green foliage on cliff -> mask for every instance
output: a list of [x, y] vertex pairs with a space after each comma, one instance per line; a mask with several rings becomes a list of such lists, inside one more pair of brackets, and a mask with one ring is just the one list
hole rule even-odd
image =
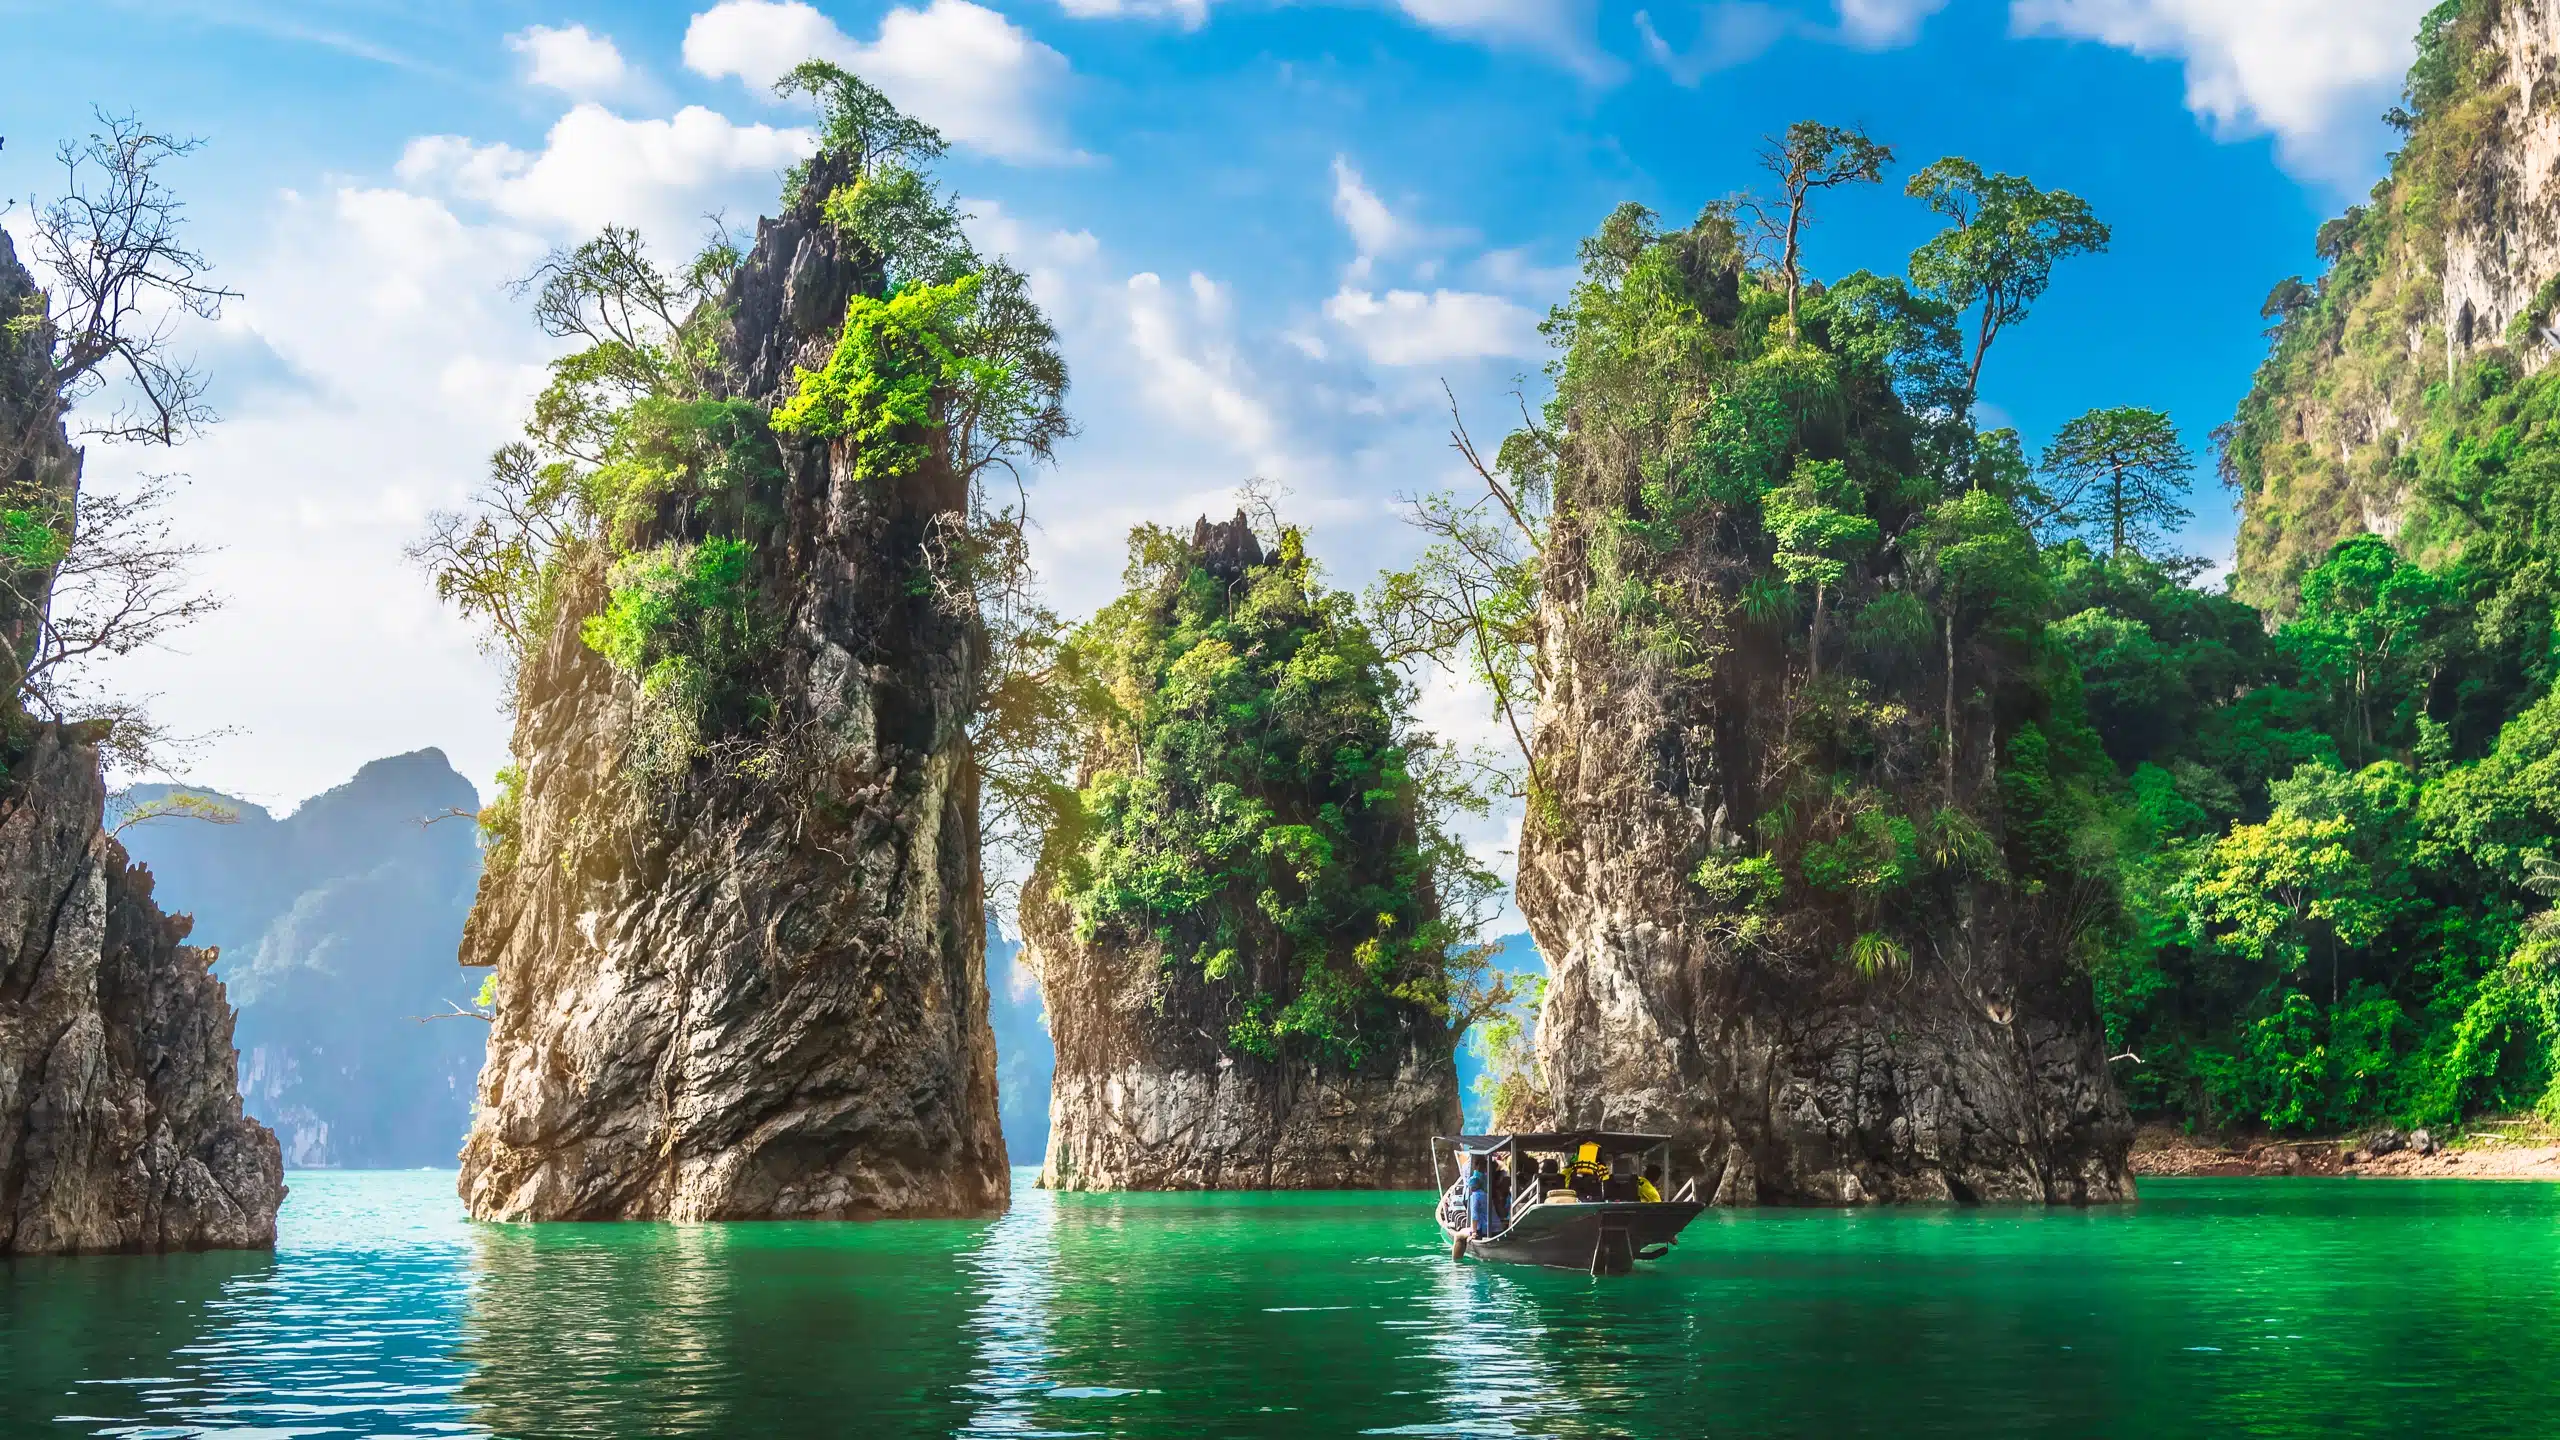
[[2289, 610], [2297, 582], [2337, 541], [2368, 529], [2367, 515], [2398, 515], [2402, 549], [2428, 564], [2442, 564], [2463, 548], [2471, 527], [2417, 478], [2410, 438], [2452, 399], [2456, 347], [2485, 343], [2487, 320], [2444, 313], [2448, 229], [2458, 217], [2483, 204], [2479, 165], [2519, 92], [2492, 37], [2498, 0], [2448, 0], [2425, 16], [2402, 108], [2391, 116], [2406, 138], [2368, 200], [2321, 227], [2313, 248], [2329, 268], [2314, 280], [2288, 277], [2273, 288], [2262, 313], [2272, 324], [2270, 353], [2236, 415], [2220, 433], [2225, 475], [2244, 497], [2236, 592], [2266, 609]]
[[[2560, 1119], [2560, 949], [2553, 945], [2551, 857], [2560, 852], [2560, 701], [2553, 697], [2560, 451], [2553, 372], [2524, 373], [2543, 347], [2555, 276], [2495, 335], [2478, 316], [2443, 314], [2447, 238], [2456, 221], [2495, 228], [2491, 155], [2518, 94], [2491, 34], [2500, 6], [2459, 0], [2427, 16], [2397, 123], [2408, 139], [2371, 201], [2323, 227], [2315, 247], [2331, 268], [2314, 283], [2290, 278], [2270, 293], [2271, 352], [2222, 441], [2245, 507], [2237, 589], [2273, 609], [2270, 634], [2246, 605], [2193, 590], [2177, 570], [2054, 556], [2077, 611], [2063, 626], [2108, 748], [2127, 776], [2121, 847], [2130, 920], [2098, 966], [2100, 996], [2117, 1046], [2142, 1056], [2117, 1072], [2136, 1108], [2199, 1123], [2327, 1132], [2385, 1120], [2440, 1122], [2533, 1107]], [[2396, 541], [2364, 533], [2372, 512], [2400, 512]]]
[[1270, 1061], [1293, 1058], [1352, 1069], [1421, 1025], [1463, 1027], [1490, 998], [1477, 990], [1484, 958], [1461, 920], [1492, 883], [1437, 824], [1440, 800], [1405, 717], [1406, 694], [1346, 595], [1323, 589], [1296, 529], [1276, 535], [1276, 553], [1250, 564], [1239, 554], [1205, 555], [1169, 532], [1144, 526], [1132, 535], [1126, 593], [1078, 631], [1070, 649], [1088, 686], [1082, 789], [1061, 795], [1045, 866], [1082, 939], [1155, 948], [1171, 986], [1204, 990], [1230, 1052]]
[[951, 374], [965, 365], [955, 332], [979, 285], [975, 276], [965, 276], [944, 286], [916, 285], [884, 299], [856, 295], [850, 303], [838, 343], [822, 370], [799, 372], [797, 392], [773, 413], [773, 427], [786, 434], [824, 440], [850, 438], [857, 447], [856, 474], [865, 481], [885, 481], [917, 470], [930, 455], [935, 395], [948, 392]]
[[[1381, 629], [1410, 650], [1505, 680], [1498, 702], [1547, 685], [1561, 652], [1632, 669], [1748, 728], [1748, 744], [1719, 741], [1727, 788], [1699, 803], [1725, 811], [1726, 838], [1690, 863], [1709, 922], [1742, 946], [1888, 981], [1914, 964], [1967, 881], [2009, 884], [2090, 940], [2113, 902], [2099, 830], [2113, 773], [2085, 717], [2076, 675], [2049, 629], [2054, 591], [2024, 517], [2032, 474], [2013, 435], [1975, 433], [1971, 394], [2001, 335], [2024, 319], [2064, 259], [2104, 245], [2105, 230], [2075, 197], [1951, 158], [1925, 169], [1911, 188], [1949, 223], [1912, 261], [1909, 281], [1862, 272], [1826, 287], [1779, 260], [1793, 207], [1711, 205], [1686, 228], [1665, 230], [1647, 209], [1622, 205], [1583, 246], [1581, 279], [1547, 320], [1554, 398], [1480, 470], [1487, 499], [1430, 498], [1414, 513], [1439, 542], [1421, 565], [1380, 585]], [[1562, 813], [1542, 807], [1541, 754], [1526, 751], [1532, 824], [1562, 829]], [[1534, 624], [1542, 587], [1562, 583], [1569, 613]]]
[[2069, 588], [2096, 602], [2075, 616], [2070, 638], [2085, 673], [2107, 677], [2099, 725], [2128, 776], [2120, 826], [2129, 920], [2096, 968], [2101, 1003], [2117, 1045], [2142, 1057], [2118, 1074], [2136, 1108], [2207, 1124], [2330, 1132], [2389, 1119], [2441, 1124], [2485, 1111], [2560, 1109], [2560, 955], [2535, 940], [2539, 867], [2560, 845], [2560, 702], [2547, 694], [2475, 744], [2458, 738], [2479, 692], [2468, 677], [2496, 667], [2479, 649], [2480, 617], [2451, 580], [2407, 561], [2369, 535], [2343, 542], [2303, 579], [2298, 614], [2263, 641], [2246, 607], [2187, 588], [2175, 572], [2057, 555]]
[[744, 257], [724, 234], [681, 267], [662, 267], [633, 231], [618, 227], [548, 258], [522, 283], [546, 332], [577, 345], [554, 363], [521, 442], [501, 448], [471, 512], [438, 514], [413, 554], [513, 673], [542, 649], [561, 619], [572, 578], [602, 579], [606, 598], [576, 633], [629, 683], [635, 706], [626, 759], [641, 780], [673, 780], [710, 755], [771, 778], [776, 704], [766, 690], [796, 580], [772, 562], [793, 465], [825, 445], [864, 482], [889, 482], [939, 464], [961, 480], [959, 509], [929, 517], [908, 590], [984, 625], [996, 652], [976, 701], [992, 789], [1018, 793], [1016, 699], [1055, 648], [1057, 622], [1031, 595], [1021, 509], [990, 501], [986, 477], [1046, 459], [1069, 430], [1056, 336], [1019, 273], [968, 248], [953, 201], [933, 187], [925, 168], [943, 152], [941, 137], [852, 73], [815, 60], [791, 70], [777, 90], [817, 104], [822, 154], [789, 177], [785, 205], [800, 206], [809, 177], [824, 171], [834, 183], [812, 202], [858, 281], [827, 364], [802, 373], [774, 411], [734, 394], [721, 349], [732, 322], [726, 295]]

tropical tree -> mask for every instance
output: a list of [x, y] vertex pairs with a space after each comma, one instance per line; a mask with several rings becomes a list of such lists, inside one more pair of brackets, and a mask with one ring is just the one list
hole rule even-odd
[[1763, 521], [1777, 543], [1775, 563], [1791, 584], [1813, 586], [1814, 605], [1809, 642], [1810, 683], [1819, 685], [1828, 595], [1842, 583], [1851, 560], [1880, 538], [1877, 522], [1862, 511], [1858, 494], [1842, 461], [1799, 461], [1788, 484], [1763, 497]]
[[2442, 656], [2441, 637], [2452, 597], [2445, 582], [2420, 566], [2405, 562], [2386, 539], [2362, 534], [2337, 544], [2323, 562], [2303, 577], [2298, 616], [2278, 632], [2278, 646], [2296, 659], [2344, 713], [2341, 737], [2357, 765], [2376, 758], [2382, 732], [2377, 716], [2389, 716], [2400, 727], [2413, 725]]
[[1968, 410], [1978, 394], [1984, 359], [1999, 334], [2023, 320], [2049, 286], [2054, 266], [2064, 258], [2104, 251], [2111, 235], [2083, 200], [2063, 190], [2044, 191], [2023, 177], [1989, 173], [1962, 157], [1947, 157], [1914, 174], [1906, 190], [1953, 223], [1912, 255], [1908, 272], [1916, 288], [1960, 312], [1978, 311], [1962, 400]]
[[2111, 559], [2122, 560], [2129, 554], [2153, 555], [2165, 534], [2193, 517], [2180, 502], [2189, 489], [2195, 458], [2166, 412], [2120, 407], [2092, 410], [2066, 423], [2044, 452], [2041, 468], [2046, 483], [2031, 491], [2029, 524], [2040, 531], [2077, 531], [2106, 541]]
[[1894, 158], [1891, 148], [1874, 142], [1861, 128], [1844, 129], [1808, 120], [1793, 123], [1782, 136], [1767, 137], [1758, 162], [1780, 188], [1774, 206], [1746, 200], [1755, 216], [1762, 257], [1778, 269], [1785, 292], [1787, 333], [1790, 343], [1800, 340], [1799, 303], [1802, 287], [1801, 245], [1804, 228], [1811, 223], [1813, 199], [1818, 193], [1847, 185], [1879, 183]]

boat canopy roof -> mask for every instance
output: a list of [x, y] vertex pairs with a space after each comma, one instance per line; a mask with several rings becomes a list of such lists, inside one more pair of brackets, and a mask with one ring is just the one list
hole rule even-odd
[[1582, 1144], [1596, 1143], [1608, 1151], [1642, 1150], [1668, 1143], [1672, 1137], [1666, 1134], [1581, 1130], [1577, 1131], [1528, 1132], [1435, 1137], [1438, 1142], [1474, 1152], [1487, 1152], [1513, 1144], [1524, 1150], [1569, 1150]]

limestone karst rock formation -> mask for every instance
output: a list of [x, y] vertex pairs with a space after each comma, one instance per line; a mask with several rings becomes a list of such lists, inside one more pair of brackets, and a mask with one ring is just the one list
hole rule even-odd
[[[1131, 595], [1088, 627], [1083, 641], [1107, 684], [1133, 706], [1094, 735], [1082, 780], [1091, 805], [1081, 827], [1056, 831], [1024, 891], [1023, 927], [1041, 979], [1057, 1056], [1044, 1187], [1087, 1190], [1430, 1188], [1430, 1139], [1460, 1125], [1451, 1031], [1445, 1019], [1383, 990], [1436, 975], [1436, 903], [1416, 853], [1415, 801], [1409, 789], [1363, 801], [1365, 767], [1396, 743], [1374, 651], [1312, 590], [1294, 532], [1270, 556], [1242, 516], [1177, 539]], [[1301, 833], [1326, 859], [1288, 875], [1268, 857]], [[1336, 1023], [1360, 1049], [1356, 1058], [1317, 1037]], [[1315, 1000], [1339, 994], [1341, 1019], [1325, 1020]], [[1310, 636], [1345, 635], [1337, 659]], [[1291, 674], [1330, 677], [1297, 691]]]
[[2282, 614], [2291, 611], [2296, 581], [2339, 541], [2365, 532], [2381, 535], [2426, 564], [2450, 561], [2480, 525], [2478, 493], [2430, 493], [2409, 456], [2441, 414], [2427, 390], [2487, 360], [2503, 375], [2536, 374], [2560, 354], [2560, 34], [2560, 7], [2547, 0], [2477, 0], [2429, 15], [2405, 100], [2409, 132], [2371, 198], [2321, 227], [2314, 248], [2326, 272], [2280, 282], [2265, 304], [2276, 344], [2224, 440], [2224, 471], [2243, 497], [2234, 582], [2240, 598]]
[[[635, 785], [625, 763], [633, 690], [579, 634], [606, 599], [600, 566], [571, 577], [560, 622], [522, 673], [514, 751], [524, 772], [511, 863], [490, 862], [462, 942], [465, 964], [496, 966], [496, 1016], [459, 1188], [473, 1216], [512, 1219], [872, 1217], [993, 1214], [1009, 1197], [986, 988], [975, 767], [965, 725], [985, 633], [913, 584], [929, 525], [966, 505], [966, 482], [939, 461], [887, 479], [859, 475], [851, 439], [784, 445], [769, 524], [752, 538], [784, 600], [781, 638], [756, 686], [774, 707], [767, 734], [786, 737], [772, 769], [703, 763], [670, 788]], [[821, 217], [827, 194], [849, 177], [839, 155], [817, 160], [782, 219], [766, 221], [726, 296], [720, 363], [726, 392], [769, 410], [790, 393], [796, 368], [825, 365], [852, 295], [881, 291], [880, 264]]]
[[1667, 1132], [1701, 1196], [1728, 1205], [1962, 1201], [2097, 1202], [2129, 1198], [2130, 1120], [2112, 1082], [2089, 978], [2072, 956], [2114, 892], [2071, 847], [2071, 787], [2104, 762], [2076, 745], [2078, 692], [2048, 681], [2039, 623], [2017, 624], [1985, 597], [2012, 583], [2026, 616], [2042, 583], [2033, 545], [2003, 501], [1961, 484], [1923, 491], [1935, 432], [1905, 406], [1872, 353], [1836, 341], [1857, 323], [1816, 296], [1799, 343], [1788, 338], [1784, 297], [1748, 277], [1734, 227], [1712, 209], [1689, 230], [1663, 233], [1623, 210], [1590, 248], [1585, 283], [1556, 327], [1568, 344], [1556, 410], [1503, 452], [1513, 476], [1553, 488], [1553, 526], [1539, 539], [1541, 705], [1516, 897], [1552, 973], [1536, 1039], [1545, 1098], [1511, 1120]]
[[[16, 570], [0, 607], [13, 698], [6, 702], [7, 777], [0, 784], [0, 1254], [270, 1247], [284, 1191], [279, 1147], [271, 1132], [243, 1115], [232, 1039], [233, 1013], [206, 951], [184, 945], [190, 922], [158, 911], [150, 879], [100, 827], [105, 802], [96, 726], [51, 724], [27, 715], [14, 697], [35, 645], [37, 612], [53, 576]], [[83, 461], [62, 428], [44, 335], [0, 334], [0, 476], [16, 509], [71, 508]], [[0, 315], [21, 315], [34, 283], [0, 233]]]

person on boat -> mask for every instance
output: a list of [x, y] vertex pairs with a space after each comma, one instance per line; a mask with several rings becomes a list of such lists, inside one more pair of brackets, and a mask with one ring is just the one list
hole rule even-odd
[[1647, 1165], [1636, 1182], [1637, 1200], [1647, 1203], [1660, 1203], [1663, 1198], [1659, 1187], [1663, 1176], [1662, 1168], [1659, 1164]]
[[1491, 1233], [1487, 1168], [1484, 1156], [1468, 1156], [1466, 1189], [1469, 1235], [1479, 1237]]
[[1634, 1156], [1622, 1154], [1604, 1173], [1603, 1199], [1617, 1203], [1631, 1203], [1638, 1199], [1637, 1187], [1638, 1177]]
[[1598, 1160], [1598, 1144], [1587, 1143], [1581, 1146], [1569, 1169], [1569, 1183], [1578, 1200], [1588, 1203], [1596, 1203], [1604, 1197], [1604, 1168]]
[[1495, 1155], [1487, 1155], [1481, 1163], [1487, 1172], [1486, 1183], [1488, 1198], [1487, 1211], [1491, 1229], [1479, 1233], [1487, 1234], [1496, 1233], [1507, 1226], [1512, 1190], [1511, 1175]]

